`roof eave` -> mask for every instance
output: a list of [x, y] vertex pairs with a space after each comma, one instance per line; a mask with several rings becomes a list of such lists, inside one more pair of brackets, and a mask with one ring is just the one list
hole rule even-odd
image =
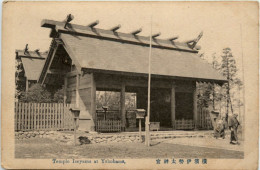
[[[158, 78], [174, 79], [179, 80], [188, 80], [200, 82], [207, 82], [214, 83], [218, 84], [222, 86], [225, 83], [227, 83], [227, 80], [221, 79], [212, 79], [202, 78], [188, 77], [172, 76], [168, 75], [164, 75], [150, 74], [153, 76], [151, 77]], [[82, 71], [86, 73], [99, 73], [114, 74], [128, 76], [133, 76], [148, 77], [148, 74], [146, 73], [141, 73], [129, 72], [125, 72], [109, 70], [96, 69], [90, 68], [82, 68]]]

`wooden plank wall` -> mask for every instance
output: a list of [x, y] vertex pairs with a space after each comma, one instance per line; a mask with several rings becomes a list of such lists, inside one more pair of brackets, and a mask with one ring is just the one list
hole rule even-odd
[[84, 73], [86, 74], [81, 74], [79, 84], [79, 99], [80, 115], [80, 119], [85, 120], [87, 120], [84, 122], [88, 124], [90, 129], [84, 129], [94, 131], [95, 129], [96, 111], [96, 86], [95, 82], [94, 75], [93, 73]]
[[63, 103], [23, 103], [15, 102], [15, 131], [21, 131], [42, 130], [70, 130], [74, 128], [73, 115], [69, 110], [70, 106], [69, 104], [64, 105]]
[[76, 75], [74, 75], [72, 76], [67, 78], [67, 88], [66, 86], [67, 94], [66, 92], [67, 96], [67, 102], [71, 104], [76, 104]]
[[95, 130], [95, 125], [94, 121], [95, 117], [96, 102], [95, 101], [96, 91], [94, 77], [93, 73], [88, 73], [73, 71], [66, 74], [66, 91], [65, 95], [67, 96], [63, 97], [67, 99], [66, 102], [71, 104], [72, 107], [76, 107], [80, 109], [80, 114], [79, 118], [81, 123], [85, 124], [82, 128], [87, 124], [92, 128], [90, 129], [83, 129], [86, 130]]

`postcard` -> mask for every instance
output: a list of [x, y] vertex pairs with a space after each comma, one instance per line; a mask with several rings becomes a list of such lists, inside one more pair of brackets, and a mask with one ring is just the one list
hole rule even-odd
[[185, 169], [258, 169], [258, 152], [259, 88], [258, 84], [259, 62], [259, 7], [257, 2], [242, 1], [236, 2], [185, 1], [181, 2], [138, 2], [45, 1], [3, 1], [2, 32], [2, 167], [8, 169]]

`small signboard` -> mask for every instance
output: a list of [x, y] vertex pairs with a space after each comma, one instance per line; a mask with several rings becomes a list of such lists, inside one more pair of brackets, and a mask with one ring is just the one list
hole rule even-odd
[[137, 109], [135, 110], [136, 112], [136, 119], [141, 119], [145, 117], [146, 113], [145, 109]]
[[70, 111], [73, 113], [74, 117], [74, 144], [76, 147], [76, 137], [77, 139], [76, 135], [76, 131], [79, 126], [79, 121], [80, 109], [78, 108], [70, 108]]
[[79, 108], [70, 108], [70, 110], [73, 114], [74, 118], [79, 118], [80, 110]]

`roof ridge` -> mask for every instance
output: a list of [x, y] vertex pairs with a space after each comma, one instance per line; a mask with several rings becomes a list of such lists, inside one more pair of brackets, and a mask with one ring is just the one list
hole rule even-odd
[[[136, 35], [129, 33], [118, 32], [114, 32], [110, 30], [107, 30], [99, 28], [94, 28], [92, 27], [75, 24], [68, 23], [64, 29], [65, 22], [64, 22], [45, 19], [41, 21], [41, 26], [44, 27], [51, 28], [53, 33], [53, 31], [56, 31], [60, 30], [64, 31], [75, 32], [79, 33], [92, 35], [99, 36], [107, 38], [111, 38], [119, 40], [123, 40], [132, 42], [141, 41], [145, 44], [149, 44], [150, 37], [148, 36], [144, 36]], [[176, 41], [172, 41], [168, 39], [163, 39], [153, 38], [152, 41], [155, 45], [164, 46], [170, 47], [169, 46], [169, 44], [173, 48], [183, 49], [195, 52], [199, 50], [193, 49], [192, 49], [185, 43], [180, 42]], [[127, 39], [122, 39], [122, 38], [126, 38]], [[52, 32], [51, 34], [50, 36], [52, 36]], [[58, 26], [58, 28], [55, 27]]]
[[[40, 51], [37, 53], [43, 54], [47, 54], [48, 52], [47, 51], [41, 52]], [[15, 49], [17, 50], [14, 51], [19, 52], [24, 52], [24, 50]], [[36, 53], [38, 52], [34, 51], [28, 50], [29, 53]]]
[[28, 51], [25, 53], [24, 54], [24, 50], [20, 50], [16, 49], [15, 52], [17, 56], [25, 58], [41, 59], [45, 59], [46, 58], [48, 53], [46, 52], [40, 52], [32, 51]]

